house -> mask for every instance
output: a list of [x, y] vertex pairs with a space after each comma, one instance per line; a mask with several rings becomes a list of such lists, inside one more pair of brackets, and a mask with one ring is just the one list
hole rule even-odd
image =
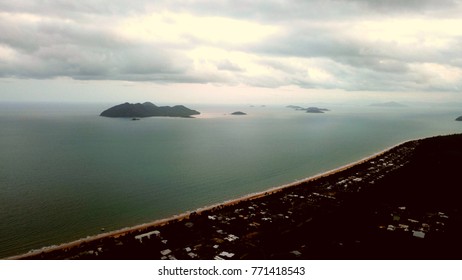
[[299, 251], [296, 250], [289, 252], [296, 257], [300, 257], [302, 255]]
[[228, 236], [223, 239], [225, 239], [231, 242], [236, 240], [240, 238], [232, 234], [229, 234]]
[[231, 253], [224, 251], [220, 253], [219, 256], [224, 257], [231, 258], [236, 254], [232, 253]]
[[165, 256], [173, 252], [169, 249], [165, 249], [165, 250], [160, 251], [161, 255]]
[[425, 232], [421, 231], [413, 231], [413, 236], [419, 238], [425, 238]]
[[156, 235], [154, 236], [159, 237], [160, 235], [160, 231], [156, 230], [146, 233], [134, 236], [136, 237], [134, 238], [140, 241], [141, 244], [144, 237], [148, 237], [146, 238], [150, 239], [151, 235]]

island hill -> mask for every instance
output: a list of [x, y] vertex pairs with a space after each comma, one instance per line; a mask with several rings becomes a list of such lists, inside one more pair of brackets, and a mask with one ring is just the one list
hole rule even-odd
[[304, 111], [308, 113], [323, 113], [327, 111], [329, 111], [330, 110], [325, 108], [311, 107], [305, 108], [300, 106], [290, 105], [286, 107], [289, 108], [299, 111]]
[[248, 115], [245, 113], [240, 111], [236, 111], [236, 112], [231, 113], [231, 115]]
[[195, 115], [199, 115], [200, 112], [188, 108], [182, 105], [177, 105], [172, 107], [168, 106], [157, 106], [149, 101], [144, 103], [138, 103], [134, 104], [128, 103], [124, 103], [110, 108], [102, 112], [99, 116], [118, 118], [133, 118], [156, 117], [178, 117], [189, 118]]
[[376, 103], [370, 104], [370, 106], [377, 107], [383, 107], [394, 108], [407, 107], [406, 105], [392, 101], [390, 102]]

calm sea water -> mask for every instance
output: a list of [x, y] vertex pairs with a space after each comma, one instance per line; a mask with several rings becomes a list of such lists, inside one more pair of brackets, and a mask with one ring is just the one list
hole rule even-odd
[[[49, 245], [65, 242], [99, 233], [101, 228], [112, 230], [155, 220], [291, 182], [347, 164], [408, 139], [462, 132], [462, 122], [453, 121], [462, 111], [452, 108], [432, 107], [378, 108], [366, 106], [327, 106], [332, 110], [324, 114], [309, 114], [280, 106], [254, 107], [245, 106], [223, 107], [189, 106], [204, 113], [201, 117], [194, 119], [168, 118], [148, 118], [136, 121], [98, 117], [100, 112], [113, 104], [20, 104], [2, 103], [0, 107], [0, 257], [5, 257]], [[248, 116], [224, 115], [237, 110], [246, 111]]]

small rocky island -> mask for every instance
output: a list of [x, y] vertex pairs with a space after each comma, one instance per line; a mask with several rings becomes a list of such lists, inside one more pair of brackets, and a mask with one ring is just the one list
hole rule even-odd
[[157, 106], [149, 101], [144, 103], [135, 103], [137, 104], [125, 103], [114, 106], [102, 112], [100, 116], [116, 118], [130, 118], [137, 119], [135, 118], [153, 117], [157, 116], [162, 117], [178, 117], [189, 118], [195, 115], [199, 115], [200, 112], [188, 108], [182, 105], [177, 105], [172, 107], [168, 106]]
[[462, 116], [459, 116], [459, 117], [454, 120], [458, 121], [462, 121]]
[[231, 113], [231, 115], [248, 115], [245, 113], [240, 111], [236, 111], [236, 112]]

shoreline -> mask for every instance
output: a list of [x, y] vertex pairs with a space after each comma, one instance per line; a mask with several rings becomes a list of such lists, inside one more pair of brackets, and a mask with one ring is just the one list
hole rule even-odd
[[269, 188], [263, 191], [251, 193], [240, 197], [201, 207], [195, 210], [191, 210], [168, 217], [137, 225], [94, 235], [78, 239], [70, 242], [62, 243], [58, 245], [52, 245], [43, 247], [39, 249], [33, 249], [28, 252], [4, 258], [7, 260], [15, 260], [37, 256], [43, 253], [48, 253], [57, 250], [63, 250], [72, 248], [80, 245], [84, 243], [90, 242], [101, 239], [115, 237], [123, 236], [137, 231], [146, 229], [150, 227], [162, 226], [172, 221], [180, 221], [188, 217], [193, 213], [199, 214], [205, 211], [213, 210], [218, 207], [224, 207], [234, 205], [244, 201], [248, 201], [260, 198], [268, 194], [272, 194], [303, 184], [315, 181], [319, 179], [334, 175], [379, 157], [404, 144], [414, 141], [425, 139], [430, 137], [419, 139], [414, 139], [406, 140], [387, 148], [353, 162], [341, 166], [337, 168], [316, 174], [312, 176], [289, 183]]

